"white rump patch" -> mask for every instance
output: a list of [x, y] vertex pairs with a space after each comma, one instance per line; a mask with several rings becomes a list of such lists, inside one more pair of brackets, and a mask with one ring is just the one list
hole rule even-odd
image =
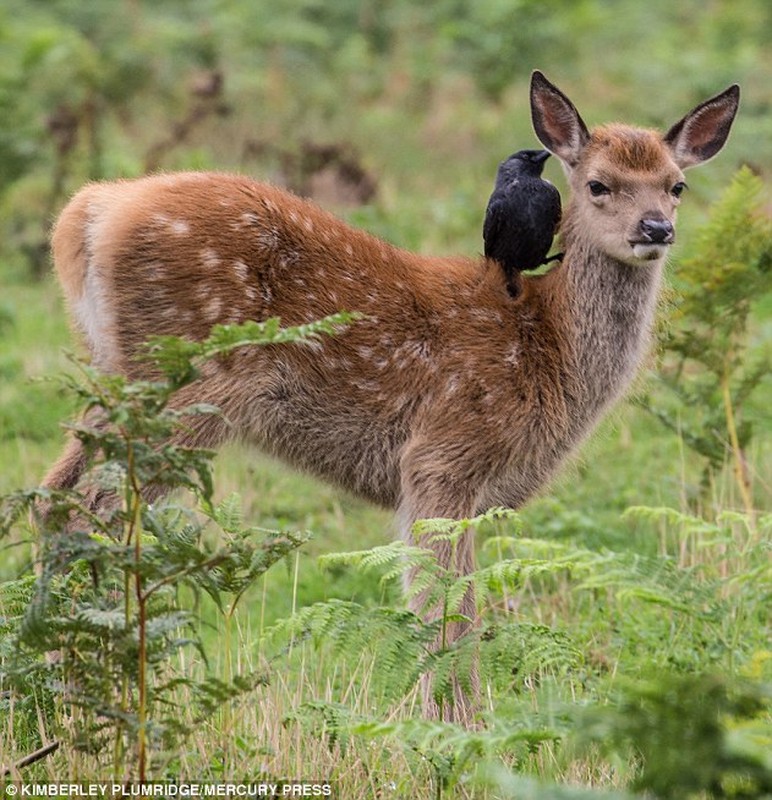
[[114, 339], [112, 310], [110, 306], [108, 296], [97, 266], [89, 261], [86, 271], [82, 294], [72, 305], [73, 311], [80, 327], [88, 341], [97, 366], [106, 371], [117, 368], [117, 362], [119, 355]]

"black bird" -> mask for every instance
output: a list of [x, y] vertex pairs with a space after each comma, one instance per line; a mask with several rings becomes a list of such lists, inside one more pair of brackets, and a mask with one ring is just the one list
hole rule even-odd
[[485, 256], [500, 262], [506, 274], [510, 291], [516, 286], [517, 274], [523, 270], [531, 270], [560, 256], [546, 258], [561, 218], [561, 201], [559, 192], [552, 184], [540, 177], [549, 152], [545, 150], [522, 150], [513, 154], [499, 165], [494, 189], [487, 206], [483, 230]]

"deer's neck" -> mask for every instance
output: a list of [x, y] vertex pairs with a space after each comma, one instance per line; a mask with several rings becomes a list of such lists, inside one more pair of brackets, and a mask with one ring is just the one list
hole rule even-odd
[[558, 318], [566, 327], [563, 332], [570, 351], [568, 355], [573, 367], [575, 398], [580, 407], [579, 418], [589, 422], [594, 419], [626, 391], [648, 351], [663, 267], [662, 262], [644, 266], [633, 266], [617, 261], [582, 243], [567, 246], [563, 264], [549, 275], [554, 281], [552, 298]]

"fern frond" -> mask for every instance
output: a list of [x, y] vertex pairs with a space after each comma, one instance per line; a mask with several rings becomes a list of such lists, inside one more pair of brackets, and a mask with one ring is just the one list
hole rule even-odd
[[388, 544], [364, 550], [319, 555], [318, 562], [323, 569], [341, 565], [354, 566], [363, 570], [384, 570], [382, 580], [387, 581], [403, 574], [410, 569], [428, 569], [434, 562], [434, 555], [431, 550], [412, 545], [397, 540]]
[[514, 522], [518, 528], [522, 525], [522, 520], [519, 514], [514, 510], [501, 507], [493, 507], [485, 512], [472, 518], [458, 520], [446, 518], [421, 519], [415, 522], [412, 527], [412, 535], [417, 540], [428, 537], [428, 541], [455, 541], [471, 528], [479, 528], [487, 524], [493, 524], [506, 520]]

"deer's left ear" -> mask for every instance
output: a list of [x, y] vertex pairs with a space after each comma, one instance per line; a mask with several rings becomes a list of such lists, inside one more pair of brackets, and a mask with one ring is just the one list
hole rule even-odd
[[703, 163], [718, 153], [725, 143], [738, 109], [740, 92], [739, 86], [735, 83], [723, 92], [697, 106], [670, 129], [663, 139], [670, 146], [677, 165], [683, 169]]

